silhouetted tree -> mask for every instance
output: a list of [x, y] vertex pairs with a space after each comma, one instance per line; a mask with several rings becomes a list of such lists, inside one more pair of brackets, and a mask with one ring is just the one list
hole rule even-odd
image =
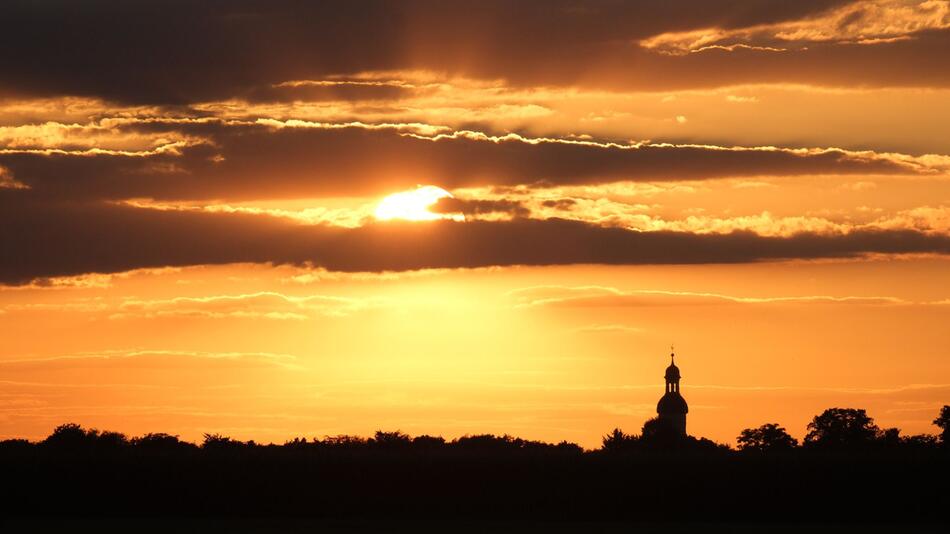
[[696, 438], [692, 436], [686, 436], [684, 443], [685, 447], [695, 452], [713, 454], [719, 454], [732, 452], [731, 447], [727, 444], [718, 443], [706, 438]]
[[798, 446], [797, 440], [787, 433], [786, 429], [774, 423], [768, 423], [756, 428], [742, 430], [737, 439], [738, 449], [744, 451], [771, 452], [791, 450]]
[[370, 439], [370, 443], [378, 448], [387, 449], [396, 449], [408, 447], [411, 443], [411, 437], [397, 430], [392, 432], [376, 431], [374, 438]]
[[892, 427], [880, 430], [877, 436], [877, 440], [880, 445], [887, 447], [898, 447], [902, 445], [902, 439], [900, 435], [900, 429]]
[[291, 440], [285, 441], [283, 447], [290, 449], [304, 449], [310, 445], [306, 437], [297, 437]]
[[463, 436], [449, 443], [449, 448], [457, 450], [492, 455], [497, 454], [502, 455], [512, 453], [530, 452], [539, 453], [572, 453], [583, 450], [575, 444], [564, 441], [556, 445], [538, 441], [521, 439], [509, 435], [497, 436], [490, 434]]
[[673, 426], [666, 421], [654, 417], [644, 422], [641, 432], [640, 442], [648, 448], [660, 449], [667, 448], [674, 448], [683, 444], [686, 440]]
[[561, 453], [574, 454], [581, 454], [585, 451], [582, 447], [575, 443], [570, 442], [563, 440], [555, 445], [554, 447], [557, 451]]
[[89, 443], [87, 433], [79, 424], [71, 423], [66, 423], [56, 427], [53, 431], [43, 442], [44, 445], [58, 449], [69, 450], [76, 450], [87, 447]]
[[481, 434], [483, 435], [463, 436], [452, 441], [451, 445], [459, 449], [497, 452], [504, 451], [510, 451], [520, 449], [522, 444], [520, 439], [508, 435], [500, 436], [496, 436], [492, 434]]
[[[245, 444], [239, 441], [231, 439], [231, 438], [217, 433], [213, 434], [205, 433], [203, 436], [203, 442], [201, 446], [202, 449], [214, 452], [235, 450], [243, 447]], [[253, 445], [253, 441], [248, 444]]]
[[[317, 439], [296, 438], [279, 445], [256, 445], [209, 433], [199, 447], [167, 434], [149, 434], [128, 440], [119, 433], [84, 428], [74, 424], [61, 425], [41, 444], [20, 440], [0, 441], [0, 498], [7, 519], [10, 510], [24, 514], [80, 514], [107, 503], [124, 514], [228, 515], [281, 516], [303, 514], [323, 518], [382, 518], [433, 515], [437, 518], [472, 517], [498, 513], [499, 518], [539, 517], [611, 520], [708, 520], [710, 512], [729, 514], [726, 520], [748, 521], [819, 513], [822, 520], [835, 520], [845, 511], [873, 508], [894, 522], [917, 518], [941, 520], [946, 496], [929, 488], [950, 467], [950, 456], [935, 452], [936, 435], [901, 436], [897, 429], [878, 429], [862, 410], [831, 409], [815, 418], [810, 429], [814, 444], [841, 435], [830, 443], [853, 443], [847, 437], [857, 434], [873, 454], [853, 454], [847, 447], [830, 454], [733, 454], [726, 446], [691, 436], [671, 436], [661, 423], [653, 419], [643, 423], [645, 437], [616, 429], [603, 437], [603, 450], [586, 452], [571, 442], [550, 443], [488, 433], [451, 440], [430, 436], [411, 437], [401, 432], [379, 432], [372, 437], [340, 436]], [[795, 442], [777, 423], [745, 430], [737, 441], [743, 451], [791, 449]]]
[[56, 427], [52, 433], [42, 443], [47, 447], [62, 451], [83, 451], [87, 452], [104, 451], [125, 447], [130, 443], [124, 434], [111, 431], [100, 431], [96, 429], [83, 429], [80, 425], [73, 423], [68, 423]]
[[171, 435], [164, 433], [149, 433], [142, 436], [133, 438], [130, 442], [132, 446], [138, 449], [151, 452], [172, 452], [197, 448], [194, 444], [181, 441], [177, 435]]
[[906, 436], [900, 438], [900, 443], [902, 447], [916, 449], [925, 449], [937, 447], [939, 443], [937, 436], [926, 434], [919, 434], [917, 435]]
[[873, 419], [867, 415], [865, 409], [835, 408], [830, 408], [814, 418], [807, 426], [808, 432], [805, 438], [805, 445], [818, 448], [834, 449], [864, 447], [873, 444], [880, 434], [880, 430], [874, 423]]
[[101, 431], [95, 438], [95, 443], [97, 447], [103, 448], [107, 448], [111, 447], [115, 448], [122, 447], [129, 445], [129, 441], [126, 435], [118, 432], [108, 431]]
[[0, 453], [8, 453], [13, 452], [22, 453], [30, 450], [34, 447], [32, 443], [25, 439], [14, 438], [14, 439], [0, 440]]
[[335, 436], [326, 436], [321, 440], [319, 442], [321, 446], [339, 449], [355, 449], [364, 448], [367, 444], [367, 439], [358, 436], [340, 435]]
[[940, 436], [941, 442], [944, 446], [950, 446], [950, 405], [944, 405], [941, 409], [937, 418], [932, 423], [942, 429], [942, 432]]
[[412, 447], [428, 450], [432, 450], [444, 447], [445, 443], [445, 439], [440, 436], [420, 435], [422, 436], [417, 436], [412, 439]]
[[637, 444], [640, 436], [626, 434], [617, 427], [609, 434], [602, 437], [602, 450], [609, 452], [619, 452], [633, 449]]

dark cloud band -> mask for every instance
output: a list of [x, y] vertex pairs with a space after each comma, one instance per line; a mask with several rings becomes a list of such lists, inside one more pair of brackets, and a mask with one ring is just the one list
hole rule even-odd
[[353, 126], [273, 127], [261, 125], [226, 125], [220, 122], [185, 124], [158, 121], [133, 126], [149, 130], [174, 129], [183, 134], [208, 138], [208, 143], [181, 149], [181, 155], [163, 153], [147, 156], [108, 155], [88, 156], [24, 154], [0, 155], [0, 163], [37, 196], [77, 199], [120, 199], [148, 197], [158, 199], [248, 199], [364, 195], [381, 195], [429, 182], [450, 189], [476, 186], [555, 185], [586, 185], [625, 181], [696, 180], [726, 177], [825, 174], [921, 174], [943, 172], [917, 160], [865, 152], [850, 152], [839, 149], [807, 150], [736, 148], [696, 145], [581, 143], [572, 141], [527, 139], [518, 137], [492, 138], [472, 131], [436, 136], [413, 136], [400, 129]]
[[289, 1], [165, 2], [112, 0], [92, 3], [5, 1], [0, 11], [6, 29], [0, 36], [0, 93], [36, 96], [65, 95], [97, 96], [114, 101], [179, 105], [238, 97], [271, 100], [272, 85], [291, 80], [321, 79], [334, 74], [384, 70], [429, 70], [491, 79], [504, 78], [519, 84], [667, 89], [781, 81], [858, 85], [947, 85], [947, 34], [922, 35], [920, 40], [848, 47], [815, 47], [778, 54], [750, 50], [671, 57], [636, 45], [640, 40], [663, 33], [718, 28], [744, 28], [808, 18], [850, 2], [845, 0], [816, 0], [789, 2], [713, 0], [575, 2], [571, 0], [453, 2], [422, 0], [395, 2], [365, 0], [307, 3]]
[[118, 272], [137, 268], [245, 262], [283, 264], [309, 264], [337, 271], [403, 271], [430, 268], [457, 268], [512, 265], [737, 263], [789, 259], [846, 258], [875, 253], [927, 253], [950, 254], [950, 236], [928, 234], [916, 231], [860, 231], [838, 235], [805, 233], [787, 237], [768, 237], [742, 232], [703, 235], [673, 232], [639, 232], [556, 219], [543, 220], [519, 219], [503, 222], [376, 223], [353, 229], [295, 225], [267, 217], [242, 215], [169, 212], [117, 206], [45, 205], [31, 209], [5, 209], [0, 216], [0, 250], [5, 251], [0, 266], [0, 284], [22, 284], [38, 278], [83, 274]]

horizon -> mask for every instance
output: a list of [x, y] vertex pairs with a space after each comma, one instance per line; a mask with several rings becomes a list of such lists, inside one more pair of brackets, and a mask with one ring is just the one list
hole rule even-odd
[[[378, 430], [367, 435], [342, 434], [317, 436], [295, 436], [279, 442], [258, 442], [252, 439], [244, 441], [226, 435], [204, 432], [201, 440], [181, 439], [181, 436], [159, 431], [151, 431], [138, 435], [129, 435], [116, 429], [85, 428], [75, 423], [63, 423], [56, 426], [45, 439], [8, 438], [0, 441], [0, 445], [14, 446], [17, 441], [26, 441], [33, 445], [51, 444], [78, 452], [81, 448], [72, 433], [82, 433], [91, 442], [102, 439], [107, 451], [118, 446], [174, 437], [174, 442], [202, 447], [215, 446], [222, 443], [255, 446], [285, 446], [310, 443], [336, 445], [340, 443], [366, 445], [376, 442], [385, 445], [400, 442], [416, 444], [419, 439], [426, 448], [432, 446], [431, 439], [437, 440], [443, 445], [460, 445], [471, 439], [490, 438], [510, 443], [517, 442], [555, 447], [570, 446], [581, 452], [609, 451], [611, 437], [622, 442], [646, 440], [645, 450], [668, 452], [671, 443], [680, 443], [687, 451], [690, 444], [711, 444], [722, 450], [746, 452], [744, 448], [756, 453], [781, 454], [797, 448], [850, 453], [877, 447], [882, 452], [895, 453], [898, 447], [936, 450], [938, 444], [946, 445], [947, 426], [950, 421], [950, 406], [944, 405], [931, 423], [936, 431], [908, 435], [898, 428], [880, 427], [864, 409], [835, 407], [826, 409], [812, 419], [808, 424], [809, 436], [799, 440], [779, 424], [769, 423], [746, 429], [735, 439], [737, 446], [690, 434], [665, 434], [676, 427], [666, 427], [661, 415], [645, 421], [640, 432], [624, 432], [619, 426], [604, 434], [599, 447], [585, 447], [566, 440], [553, 441], [529, 440], [508, 434], [479, 433], [448, 436], [424, 434], [410, 435], [398, 429]], [[838, 444], [828, 436], [839, 438], [847, 435], [847, 429], [865, 428], [869, 434], [862, 436], [853, 436]], [[769, 426], [776, 434], [766, 438], [754, 433], [764, 431]], [[842, 424], [836, 428], [832, 425], [819, 423], [819, 419], [826, 418]], [[846, 423], [852, 412], [859, 423]], [[57, 439], [63, 440], [67, 436], [62, 444], [55, 444]]]
[[687, 433], [734, 447], [741, 430], [776, 422], [801, 442], [813, 417], [830, 407], [865, 409], [881, 428], [900, 428], [903, 435], [936, 434], [932, 421], [950, 396], [950, 1], [664, 2], [383, 2], [361, 0], [300, 5], [279, 1], [211, 5], [174, 2], [14, 3], [0, 7], [9, 27], [0, 50], [0, 439], [41, 440], [62, 423], [138, 435], [162, 431], [196, 443], [207, 433], [261, 443], [396, 430], [415, 436], [505, 435], [595, 449], [614, 427], [635, 435], [657, 412], [672, 343], [688, 407]]

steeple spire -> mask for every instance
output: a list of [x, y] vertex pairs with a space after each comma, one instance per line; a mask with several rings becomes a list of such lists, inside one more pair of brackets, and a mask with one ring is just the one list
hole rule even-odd
[[657, 406], [657, 410], [659, 419], [672, 426], [680, 435], [686, 435], [686, 415], [688, 411], [688, 407], [685, 400], [680, 393], [680, 384], [681, 376], [679, 368], [675, 364], [675, 347], [671, 344], [671, 353], [670, 351], [671, 362], [664, 375], [666, 385], [664, 394]]

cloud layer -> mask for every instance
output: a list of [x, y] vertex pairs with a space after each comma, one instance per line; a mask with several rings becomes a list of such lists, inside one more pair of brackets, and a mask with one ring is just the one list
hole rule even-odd
[[[1, 41], [0, 67], [5, 74], [0, 90], [13, 94], [98, 96], [117, 101], [184, 105], [195, 102], [241, 96], [267, 100], [270, 86], [293, 80], [321, 79], [329, 75], [379, 70], [427, 69], [491, 79], [504, 78], [526, 85], [581, 84], [605, 87], [669, 87], [729, 85], [744, 82], [806, 81], [828, 84], [879, 85], [915, 85], [948, 83], [946, 2], [932, 1], [916, 5], [898, 1], [856, 2], [821, 0], [788, 3], [725, 1], [625, 2], [578, 3], [571, 0], [511, 2], [496, 0], [471, 5], [456, 2], [359, 0], [302, 5], [296, 2], [237, 2], [200, 6], [190, 2], [102, 2], [80, 8], [66, 3], [7, 3], [0, 14], [10, 24]], [[679, 55], [664, 53], [668, 49], [698, 52]], [[89, 28], [96, 28], [97, 39], [84, 38]], [[102, 25], [104, 20], [121, 20], [120, 24]], [[320, 98], [309, 90], [307, 98]]]
[[23, 284], [35, 279], [93, 272], [105, 273], [152, 267], [246, 262], [311, 265], [337, 271], [400, 271], [431, 268], [459, 268], [501, 265], [614, 264], [677, 264], [749, 262], [788, 259], [849, 258], [870, 254], [950, 253], [950, 236], [907, 230], [862, 230], [844, 234], [799, 233], [788, 237], [767, 237], [748, 232], [703, 235], [683, 232], [641, 232], [559, 219], [413, 223], [375, 223], [355, 228], [307, 226], [241, 214], [216, 214], [146, 210], [120, 206], [97, 207], [62, 204], [32, 208], [21, 214], [6, 209], [0, 216], [0, 249], [19, 251], [0, 264], [0, 283]]
[[[715, 111], [762, 105], [788, 83], [812, 92], [874, 92], [890, 86], [936, 91], [926, 102], [939, 102], [941, 88], [950, 87], [950, 3], [934, 0], [925, 2], [816, 0], [791, 3], [681, 0], [676, 2], [487, 1], [472, 5], [454, 2], [361, 0], [304, 5], [294, 2], [234, 2], [223, 5], [106, 1], [79, 8], [68, 3], [7, 3], [0, 11], [9, 28], [0, 38], [0, 251], [0, 283], [17, 284], [53, 277], [164, 267], [242, 262], [308, 264], [331, 270], [372, 272], [501, 265], [721, 263], [947, 252], [946, 204], [936, 188], [932, 198], [882, 208], [867, 200], [867, 188], [848, 191], [856, 199], [846, 207], [738, 210], [731, 203], [740, 186], [721, 186], [729, 180], [745, 180], [743, 188], [776, 187], [818, 176], [821, 192], [887, 177], [936, 183], [948, 179], [950, 156], [914, 147], [900, 153], [864, 140], [857, 125], [843, 144], [723, 143], [752, 116]], [[466, 223], [421, 225], [379, 224], [368, 215], [380, 197], [427, 183], [458, 193], [433, 209], [466, 214]], [[685, 192], [708, 182], [719, 186], [718, 211], [704, 204], [670, 207], [635, 188], [674, 184]], [[683, 112], [674, 103], [691, 92], [707, 99]], [[900, 121], [879, 109], [866, 109], [888, 124]], [[583, 106], [557, 108], [562, 95]], [[629, 195], [606, 193], [608, 187], [631, 187]], [[654, 111], [637, 114], [641, 102], [653, 101]], [[813, 110], [812, 130], [823, 128], [818, 111]], [[664, 132], [663, 139], [646, 139], [643, 131]], [[301, 198], [316, 205], [287, 209]], [[754, 91], [760, 84], [773, 84], [771, 93]], [[890, 203], [884, 191], [871, 201]], [[704, 120], [706, 129], [684, 130]]]
[[662, 181], [769, 175], [773, 176], [882, 174], [943, 175], [950, 166], [950, 157], [909, 155], [828, 148], [727, 147], [699, 144], [637, 143], [525, 137], [517, 134], [495, 136], [473, 131], [428, 132], [423, 125], [376, 125], [270, 121], [259, 124], [231, 124], [218, 121], [158, 121], [127, 123], [126, 128], [194, 139], [191, 146], [167, 145], [141, 152], [51, 153], [47, 150], [0, 152], [0, 163], [35, 195], [95, 199], [153, 198], [162, 199], [226, 199], [310, 197], [373, 194], [412, 187], [420, 181], [438, 183], [445, 187], [540, 185], [582, 185], [629, 181]]

